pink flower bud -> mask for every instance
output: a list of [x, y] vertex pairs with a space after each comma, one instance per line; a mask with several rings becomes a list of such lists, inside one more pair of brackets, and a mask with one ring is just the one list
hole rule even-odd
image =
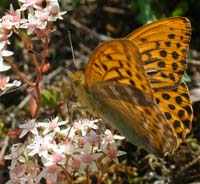
[[44, 65], [42, 69], [43, 74], [44, 73], [47, 72], [50, 68], [51, 64], [50, 66], [50, 63], [48, 63]]
[[31, 97], [29, 104], [32, 117], [35, 117], [36, 115], [37, 105], [36, 101], [34, 97]]
[[54, 3], [51, 8], [50, 13], [49, 11], [50, 15], [55, 16], [57, 16], [60, 11], [59, 4], [58, 3]]

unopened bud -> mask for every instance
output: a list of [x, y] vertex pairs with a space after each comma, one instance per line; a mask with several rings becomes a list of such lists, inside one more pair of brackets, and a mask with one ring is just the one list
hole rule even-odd
[[49, 64], [51, 63], [48, 63], [43, 66], [42, 71], [44, 73], [48, 71], [51, 65]]
[[29, 104], [32, 117], [34, 118], [36, 115], [37, 105], [36, 101], [34, 97], [31, 97]]
[[60, 13], [60, 8], [58, 3], [54, 2], [52, 6], [50, 11], [50, 15], [54, 16], [58, 15], [59, 11]]
[[8, 135], [11, 136], [19, 136], [21, 134], [22, 130], [23, 129], [19, 129], [17, 130], [13, 130], [8, 132]]

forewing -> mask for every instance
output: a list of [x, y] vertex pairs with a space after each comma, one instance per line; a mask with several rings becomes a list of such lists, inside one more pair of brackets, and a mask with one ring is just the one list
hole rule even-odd
[[153, 94], [149, 82], [145, 73], [143, 65], [141, 61], [141, 56], [137, 47], [134, 43], [128, 40], [122, 39], [118, 39], [109, 41], [102, 44], [98, 47], [96, 49], [92, 55], [87, 65], [85, 73], [85, 77], [86, 83], [90, 90], [91, 86], [98, 82], [107, 81], [111, 81], [115, 83], [127, 84], [139, 89], [145, 93], [149, 98], [153, 100]]

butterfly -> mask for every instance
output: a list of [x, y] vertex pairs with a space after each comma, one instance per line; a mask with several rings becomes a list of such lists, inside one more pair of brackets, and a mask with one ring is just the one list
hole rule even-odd
[[193, 112], [188, 89], [183, 79], [183, 75], [186, 69], [186, 56], [189, 46], [191, 35], [191, 27], [190, 22], [187, 18], [181, 17], [173, 17], [159, 20], [143, 26], [137, 29], [124, 38], [107, 41], [99, 45], [94, 51], [89, 60], [84, 73], [79, 70], [71, 75], [71, 80], [74, 88], [82, 104], [88, 107], [90, 112], [96, 116], [99, 116], [108, 121], [123, 135], [132, 143], [141, 147], [149, 152], [159, 156], [172, 155], [179, 145], [190, 131], [192, 122]]

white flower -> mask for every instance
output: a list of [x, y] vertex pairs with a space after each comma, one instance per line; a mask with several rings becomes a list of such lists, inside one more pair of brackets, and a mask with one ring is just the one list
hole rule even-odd
[[26, 179], [25, 171], [26, 167], [25, 165], [19, 165], [14, 168], [9, 168], [9, 172], [10, 180], [5, 183], [8, 184], [16, 184], [20, 183], [21, 184], [25, 184], [27, 180]]
[[85, 136], [87, 132], [88, 128], [97, 129], [98, 129], [98, 127], [95, 123], [99, 121], [97, 120], [93, 120], [84, 119], [74, 122], [74, 127], [76, 130], [80, 130], [82, 131], [82, 135]]
[[5, 50], [6, 43], [7, 42], [3, 41], [1, 42], [0, 43], [0, 72], [5, 71], [11, 68], [10, 67], [10, 66], [2, 61], [4, 60], [3, 57], [7, 57], [12, 55], [15, 54], [11, 51]]
[[125, 138], [124, 136], [117, 135], [113, 135], [111, 131], [108, 129], [105, 131], [105, 136], [104, 134], [102, 144], [106, 144], [115, 142], [115, 140], [121, 140]]
[[94, 153], [90, 151], [92, 151], [92, 147], [90, 143], [85, 143], [83, 149], [80, 149], [80, 154], [74, 155], [72, 155], [74, 159], [79, 160], [81, 161], [80, 170], [86, 170], [84, 169], [88, 166], [91, 170], [91, 171], [95, 172], [98, 171], [95, 161], [103, 154], [99, 153]]
[[48, 156], [48, 151], [52, 149], [54, 146], [55, 145], [50, 142], [52, 142], [54, 138], [54, 134], [52, 133], [47, 135], [43, 137], [42, 137], [38, 135], [35, 136], [32, 144], [30, 144], [26, 147], [31, 151], [27, 154], [30, 156], [35, 156], [33, 155], [37, 154], [41, 157], [47, 158]]
[[43, 167], [43, 169], [38, 176], [38, 181], [40, 181], [42, 177], [43, 178], [50, 180], [52, 183], [57, 183], [57, 177], [58, 173], [62, 172], [61, 171], [61, 168], [60, 167], [56, 165], [51, 165], [53, 166], [49, 166]]
[[106, 155], [106, 157], [102, 160], [103, 164], [106, 164], [108, 162], [113, 161], [118, 164], [119, 162], [117, 157], [121, 156], [122, 155], [126, 154], [126, 152], [117, 150], [117, 146], [115, 142], [114, 142], [110, 144], [106, 147], [102, 149], [103, 151]]
[[[0, 72], [3, 72], [9, 70], [11, 67], [7, 64], [1, 61], [0, 62]], [[0, 60], [2, 60], [2, 57], [0, 55]]]
[[81, 166], [83, 165], [81, 162], [81, 160], [77, 158], [78, 159], [75, 158], [71, 158], [70, 156], [68, 163], [67, 167], [68, 166], [67, 170], [70, 172], [78, 171], [80, 173], [85, 174], [86, 172], [85, 171], [85, 167]]
[[38, 3], [41, 3], [41, 0], [20, 0], [18, 1], [24, 4], [21, 6], [21, 10], [24, 10], [32, 8], [39, 9], [42, 7], [38, 6]]
[[19, 87], [21, 84], [21, 82], [16, 80], [12, 81], [14, 82], [8, 83], [10, 79], [10, 77], [6, 76], [1, 76], [0, 74], [0, 89], [4, 92], [0, 93], [0, 95], [1, 95], [5, 93], [6, 93], [7, 90], [14, 87]]
[[25, 178], [26, 180], [25, 184], [36, 184], [40, 182], [36, 180], [38, 180], [37, 177], [38, 179], [38, 174], [36, 173], [31, 173], [29, 172], [26, 176]]
[[46, 126], [45, 123], [42, 124], [47, 127], [46, 128], [43, 132], [43, 136], [44, 135], [52, 131], [53, 132], [60, 132], [60, 127], [58, 127], [64, 125], [68, 122], [66, 121], [64, 121], [58, 122], [58, 117], [55, 118], [50, 121], [51, 122], [46, 123]]
[[28, 21], [20, 26], [20, 28], [24, 28], [27, 29], [27, 34], [29, 35], [34, 33], [37, 29], [41, 29], [42, 30], [46, 28], [47, 22], [44, 22], [40, 21], [40, 19], [33, 14], [31, 13], [29, 13], [28, 16]]
[[6, 76], [7, 77], [4, 76], [0, 76], [0, 88], [1, 90], [5, 90], [10, 79], [10, 77]]
[[16, 165], [18, 161], [23, 162], [25, 161], [24, 157], [21, 156], [21, 153], [25, 151], [25, 150], [24, 146], [20, 143], [12, 145], [11, 150], [10, 148], [11, 153], [10, 154], [5, 156], [4, 158], [7, 160], [11, 160], [11, 164], [10, 169], [13, 169]]
[[65, 142], [61, 145], [59, 145], [60, 148], [62, 153], [69, 155], [72, 155], [73, 153], [75, 148], [74, 147], [74, 146], [71, 141], [66, 141], [68, 142]]
[[88, 135], [82, 136], [77, 138], [79, 142], [79, 144], [82, 143], [83, 144], [87, 142], [91, 144], [93, 146], [99, 147], [99, 140], [100, 142], [99, 137], [100, 139], [99, 134], [98, 136], [94, 130], [90, 130], [87, 134]]
[[28, 132], [30, 132], [35, 135], [38, 135], [38, 129], [37, 131], [35, 119], [31, 119], [33, 120], [26, 121], [25, 124], [23, 124], [19, 125], [19, 128], [23, 129], [19, 137], [20, 138], [24, 137]]
[[13, 6], [11, 4], [10, 6], [10, 10], [8, 10], [7, 14], [1, 19], [3, 19], [2, 24], [5, 21], [7, 25], [7, 27], [5, 27], [11, 29], [13, 26], [17, 28], [21, 27], [20, 26], [20, 24], [24, 23], [28, 20], [24, 19], [22, 19], [21, 16], [21, 11], [20, 9], [14, 10]]
[[56, 21], [58, 19], [63, 19], [62, 16], [63, 15], [67, 12], [66, 11], [62, 12], [60, 12], [60, 8], [58, 2], [54, 1], [51, 1], [49, 5], [46, 9], [46, 13], [47, 12], [49, 16], [48, 17], [48, 21]]
[[47, 157], [42, 159], [42, 161], [45, 167], [46, 166], [50, 166], [59, 164], [60, 165], [64, 165], [66, 161], [66, 158], [64, 154], [61, 153], [63, 152], [59, 149], [57, 149], [56, 152], [52, 153], [53, 154], [48, 154], [48, 155]]
[[[48, 13], [49, 12], [47, 12], [43, 9], [39, 10], [36, 10], [35, 12], [35, 16], [38, 20], [39, 22], [43, 22], [43, 24], [46, 24], [48, 19], [48, 15], [49, 17]], [[43, 28], [44, 30], [44, 27]]]
[[60, 130], [59, 135], [63, 137], [67, 137], [65, 138], [69, 139], [73, 140], [75, 136], [75, 131], [76, 131], [73, 127], [70, 127]]

